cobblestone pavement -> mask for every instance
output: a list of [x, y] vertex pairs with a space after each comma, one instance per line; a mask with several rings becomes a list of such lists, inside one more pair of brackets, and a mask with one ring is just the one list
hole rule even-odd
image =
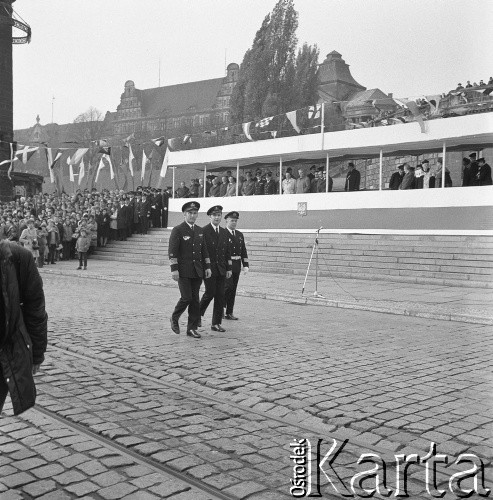
[[[68, 498], [183, 499], [246, 498], [254, 500], [287, 499], [293, 471], [289, 445], [295, 439], [324, 440], [322, 455], [327, 452], [333, 440], [350, 440], [332, 466], [347, 487], [355, 473], [373, 468], [356, 464], [361, 453], [377, 453], [388, 463], [388, 487], [396, 491], [395, 454], [428, 454], [431, 442], [437, 443], [437, 452], [448, 455], [452, 466], [437, 465], [437, 483], [446, 489], [451, 474], [471, 467], [452, 464], [461, 452], [475, 453], [485, 464], [486, 486], [491, 487], [491, 451], [493, 443], [492, 362], [493, 330], [488, 326], [383, 314], [240, 297], [235, 312], [241, 320], [225, 322], [226, 333], [210, 332], [210, 310], [205, 317], [202, 340], [171, 333], [168, 319], [178, 297], [177, 289], [46, 274], [44, 278], [50, 321], [50, 348], [37, 380], [39, 392], [38, 410], [29, 410], [21, 418], [5, 417], [0, 421], [0, 498]], [[432, 498], [425, 488], [425, 465], [410, 466], [408, 486], [411, 498]], [[322, 498], [340, 498], [325, 476], [321, 473]], [[218, 497], [186, 483], [186, 477], [216, 488]], [[341, 494], [345, 491], [332, 469], [324, 467]], [[172, 477], [159, 465], [185, 474], [185, 479]]]
[[[293, 275], [261, 273], [254, 270], [249, 275], [241, 277], [238, 290], [239, 296], [266, 298], [279, 301], [289, 301], [348, 309], [353, 309], [435, 319], [493, 325], [493, 289], [468, 288], [467, 286], [449, 286], [373, 280], [319, 277], [318, 284], [319, 297], [313, 297], [315, 289], [315, 278], [312, 273], [307, 279], [304, 295], [301, 294], [304, 282], [305, 275]], [[76, 271], [74, 261], [58, 262], [56, 266], [45, 266], [42, 270], [42, 274], [58, 274], [132, 283], [150, 284], [175, 289], [176, 283], [172, 281], [168, 266], [138, 264], [127, 262], [100, 260], [90, 260], [88, 271]]]

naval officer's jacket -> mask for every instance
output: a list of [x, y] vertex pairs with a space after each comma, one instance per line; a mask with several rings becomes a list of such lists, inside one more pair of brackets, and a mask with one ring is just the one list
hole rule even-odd
[[203, 228], [194, 225], [193, 231], [185, 221], [172, 229], [169, 241], [169, 257], [172, 272], [178, 270], [180, 278], [204, 278], [204, 269], [210, 269], [210, 261], [208, 252], [203, 233]]
[[249, 267], [248, 255], [245, 244], [244, 235], [238, 230], [234, 230], [235, 234], [234, 236], [228, 229], [226, 229], [228, 237], [229, 242], [229, 246], [232, 262], [232, 272], [238, 274], [241, 272], [241, 265], [243, 264], [244, 267]]
[[232, 271], [232, 264], [228, 236], [231, 234], [225, 229], [219, 226], [219, 234], [217, 234], [212, 224], [208, 224], [203, 229], [206, 244], [210, 259], [212, 276], [225, 276], [227, 271]]

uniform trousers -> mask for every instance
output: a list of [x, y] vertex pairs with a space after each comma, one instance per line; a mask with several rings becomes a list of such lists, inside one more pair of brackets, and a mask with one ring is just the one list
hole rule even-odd
[[179, 277], [178, 283], [181, 296], [172, 314], [172, 319], [178, 321], [182, 313], [188, 308], [188, 319], [187, 330], [197, 329], [200, 318], [200, 310], [199, 293], [202, 280], [200, 277], [194, 278], [189, 278]]
[[213, 325], [218, 325], [222, 323], [222, 319], [225, 300], [225, 283], [226, 279], [225, 276], [217, 275], [204, 280], [205, 288], [205, 292], [200, 302], [200, 313], [202, 317], [204, 315], [212, 299], [214, 299], [212, 322]]
[[240, 272], [237, 273], [233, 272], [231, 278], [225, 280], [225, 296], [226, 314], [233, 314], [234, 307], [237, 288], [238, 283], [240, 275]]

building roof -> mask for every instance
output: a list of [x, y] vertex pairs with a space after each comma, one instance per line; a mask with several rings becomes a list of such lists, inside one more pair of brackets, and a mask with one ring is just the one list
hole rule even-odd
[[377, 88], [375, 89], [369, 89], [358, 92], [352, 97], [347, 104], [347, 108], [358, 107], [368, 105], [368, 101], [379, 99], [389, 99], [389, 104], [394, 101], [387, 96], [384, 92]]
[[214, 106], [216, 98], [221, 90], [224, 79], [221, 78], [212, 79], [185, 83], [149, 89], [140, 90], [140, 97], [142, 104], [142, 111], [144, 116], [172, 115], [182, 115], [192, 110], [201, 111], [211, 110]]

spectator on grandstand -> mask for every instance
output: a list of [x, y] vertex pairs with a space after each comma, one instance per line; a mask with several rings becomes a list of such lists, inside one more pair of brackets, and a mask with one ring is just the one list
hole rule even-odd
[[187, 197], [192, 198], [197, 198], [199, 195], [199, 183], [198, 179], [191, 179], [190, 185], [189, 192]]
[[220, 196], [221, 184], [219, 177], [215, 177], [212, 182], [212, 186], [209, 192], [209, 197], [218, 197]]
[[180, 198], [184, 198], [188, 197], [190, 191], [188, 187], [187, 188], [184, 181], [182, 181], [180, 182], [180, 186], [175, 192], [175, 197]]
[[296, 181], [296, 193], [298, 194], [309, 193], [310, 191], [310, 180], [307, 176], [306, 178], [304, 171], [300, 168], [298, 171], [299, 176], [297, 180]]
[[479, 186], [492, 185], [492, 181], [491, 168], [489, 164], [487, 164], [484, 158], [478, 158], [478, 171], [476, 174], [475, 185]]
[[389, 184], [389, 189], [392, 190], [398, 190], [403, 179], [405, 174], [404, 170], [404, 166], [405, 165], [401, 164], [397, 166], [397, 171], [393, 173], [390, 179]]
[[360, 187], [360, 173], [355, 167], [354, 162], [348, 162], [348, 172], [346, 176], [345, 191], [349, 192], [354, 191], [358, 191]]
[[456, 90], [460, 90], [464, 88], [460, 82], [457, 86]]
[[246, 180], [243, 182], [241, 190], [241, 194], [244, 196], [250, 196], [255, 194], [256, 181], [252, 178], [252, 173], [248, 170], [246, 173]]
[[472, 88], [472, 85], [468, 79], [465, 89], [466, 88]]
[[470, 158], [465, 158], [465, 156], [462, 160], [462, 186], [465, 187], [473, 186], [475, 182], [475, 178], [477, 173], [477, 162], [472, 162]]
[[488, 81], [488, 86], [491, 85], [493, 85], [493, 76], [491, 76]]
[[317, 178], [317, 172], [315, 164], [310, 167], [310, 170], [307, 176], [308, 177], [310, 181], [310, 185], [313, 180]]
[[479, 83], [479, 87], [483, 87], [486, 86], [486, 85], [482, 79], [481, 79]]
[[255, 195], [264, 195], [265, 182], [266, 182], [265, 176], [263, 176], [261, 170], [257, 170], [256, 174], [255, 183]]
[[223, 176], [221, 177], [220, 192], [219, 196], [222, 197], [226, 196], [227, 191], [229, 182], [229, 180], [227, 176]]
[[236, 196], [236, 179], [231, 174], [228, 179], [226, 194], [227, 197]]
[[415, 180], [414, 189], [423, 189], [424, 173], [424, 171], [422, 165], [418, 164], [415, 168]]
[[[436, 183], [436, 187], [440, 188], [442, 185], [442, 179], [444, 166], [443, 165], [443, 159], [438, 157], [437, 162]], [[445, 167], [445, 188], [452, 187], [453, 183], [451, 178], [449, 169]]]
[[414, 167], [410, 166], [408, 163], [404, 163], [404, 170], [405, 174], [399, 187], [399, 190], [403, 190], [414, 189], [415, 186]]
[[422, 165], [424, 173], [423, 180], [423, 188], [425, 189], [434, 188], [435, 186], [435, 174], [433, 170], [431, 168], [428, 160], [427, 159], [423, 160]]
[[273, 178], [272, 176], [272, 172], [268, 171], [266, 173], [266, 178], [264, 186], [264, 193], [265, 195], [269, 195], [278, 194], [278, 187], [276, 182]]
[[282, 188], [283, 194], [294, 194], [296, 191], [296, 180], [291, 177], [291, 172], [287, 170], [285, 175], [285, 179], [282, 182]]

